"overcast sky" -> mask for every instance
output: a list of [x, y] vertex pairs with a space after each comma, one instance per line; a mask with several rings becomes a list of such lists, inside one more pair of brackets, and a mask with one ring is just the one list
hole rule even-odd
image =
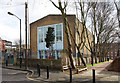
[[[20, 18], [21, 18], [22, 22], [22, 40], [25, 40], [25, 20], [24, 22], [25, 18], [25, 2], [28, 2], [28, 7], [29, 23], [30, 23], [39, 19], [49, 14], [61, 14], [59, 10], [53, 6], [51, 2], [48, 0], [0, 0], [0, 36], [2, 39], [14, 42], [14, 41], [19, 39], [20, 35], [19, 36], [20, 25], [19, 20], [15, 17], [7, 14], [7, 12], [10, 12], [14, 14]], [[70, 6], [72, 6], [72, 4], [70, 4], [69, 8], [67, 10], [67, 14], [75, 14], [75, 10], [73, 10]], [[57, 4], [57, 0], [52, 0], [55, 1]]]
[[[19, 34], [20, 30], [19, 32], [20, 28], [20, 23], [19, 23], [20, 21], [15, 17], [7, 14], [7, 12], [10, 12], [14, 14], [20, 18], [21, 18], [22, 22], [22, 40], [25, 40], [25, 20], [24, 22], [25, 18], [25, 5], [24, 5], [26, 1], [28, 1], [28, 7], [29, 23], [30, 23], [45, 16], [49, 14], [60, 14], [60, 11], [56, 8], [53, 6], [51, 2], [49, 2], [49, 0], [0, 0], [0, 36], [2, 39], [14, 42], [16, 40], [18, 40], [20, 35], [19, 36], [20, 32]], [[73, 14], [73, 12], [69, 12], [69, 14]]]

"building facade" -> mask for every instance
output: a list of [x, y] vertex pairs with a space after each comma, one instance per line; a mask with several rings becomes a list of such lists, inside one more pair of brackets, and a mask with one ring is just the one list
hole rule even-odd
[[4, 43], [1, 38], [0, 36], [0, 59], [2, 55], [2, 52], [5, 48]]
[[[48, 59], [52, 57], [54, 59], [58, 59], [63, 57], [67, 54], [60, 52], [67, 49], [68, 49], [67, 39], [64, 26], [62, 18], [62, 15], [49, 15], [47, 16], [46, 16], [30, 24], [30, 45], [31, 53], [33, 56], [33, 58], [42, 59]], [[51, 51], [50, 49], [46, 47], [46, 41], [45, 43], [46, 34], [48, 30], [48, 27], [50, 27], [54, 28], [55, 42], [54, 40], [53, 49], [53, 54], [51, 57]], [[73, 36], [75, 38], [76, 42], [79, 42], [79, 40], [78, 36], [76, 32], [76, 27], [77, 27], [76, 23], [77, 21], [79, 22], [75, 15], [67, 15], [67, 18], [70, 25]], [[73, 40], [71, 40], [72, 44], [72, 48], [74, 57], [77, 57], [77, 51], [74, 43]], [[90, 55], [90, 52], [84, 47], [81, 51], [82, 54], [83, 52], [83, 56], [87, 56]], [[81, 30], [79, 30], [81, 33], [82, 27], [81, 22], [79, 28]], [[92, 36], [91, 37], [92, 39]]]
[[0, 38], [0, 56], [3, 64], [7, 58], [8, 60], [9, 55], [10, 57], [12, 53], [12, 42], [11, 41], [3, 40]]
[[5, 48], [5, 46], [3, 41], [0, 36], [0, 51], [4, 50]]
[[113, 59], [117, 57], [117, 55], [118, 57], [120, 53], [118, 49], [119, 49], [119, 44], [117, 43], [112, 43], [111, 45], [110, 43], [108, 54], [107, 52], [107, 57], [110, 57], [108, 58]]

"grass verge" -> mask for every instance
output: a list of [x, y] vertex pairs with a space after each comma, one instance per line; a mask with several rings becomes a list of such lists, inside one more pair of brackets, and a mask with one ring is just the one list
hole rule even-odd
[[[109, 62], [107, 61], [105, 61], [103, 62], [98, 62], [100, 63], [94, 63], [93, 66], [104, 63], [104, 62], [106, 62]], [[92, 67], [92, 64], [87, 64], [87, 67]], [[109, 61], [111, 61], [113, 60], [110, 59]]]

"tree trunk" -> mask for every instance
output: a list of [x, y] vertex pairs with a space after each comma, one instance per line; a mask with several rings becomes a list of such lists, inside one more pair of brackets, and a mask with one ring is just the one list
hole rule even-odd
[[70, 60], [71, 65], [73, 69], [75, 69], [75, 65], [74, 65], [73, 61], [72, 48], [71, 43], [70, 32], [69, 34], [66, 22], [66, 16], [64, 12], [62, 11], [61, 10], [62, 14], [64, 23], [66, 36], [67, 36], [68, 48], [68, 53]]
[[78, 54], [78, 66], [80, 66], [80, 58], [79, 60], [80, 54]]
[[107, 55], [105, 58], [105, 61], [107, 61]]
[[[78, 54], [79, 55], [80, 55], [81, 60], [84, 66], [86, 67], [86, 64], [82, 56], [78, 47], [77, 46]], [[78, 62], [78, 64], [79, 64], [79, 63]]]
[[101, 59], [99, 55], [99, 62], [101, 62]]
[[68, 56], [69, 54], [70, 63], [72, 68], [75, 69], [75, 66], [73, 62], [72, 52], [70, 48], [68, 49], [69, 51]]
[[97, 57], [95, 55], [95, 63], [97, 63]]

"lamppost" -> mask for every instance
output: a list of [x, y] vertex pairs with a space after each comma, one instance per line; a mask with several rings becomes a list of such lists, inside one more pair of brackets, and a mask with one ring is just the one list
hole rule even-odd
[[14, 16], [20, 20], [20, 69], [22, 65], [22, 61], [21, 52], [21, 19], [14, 14], [10, 12], [8, 12], [8, 14]]

